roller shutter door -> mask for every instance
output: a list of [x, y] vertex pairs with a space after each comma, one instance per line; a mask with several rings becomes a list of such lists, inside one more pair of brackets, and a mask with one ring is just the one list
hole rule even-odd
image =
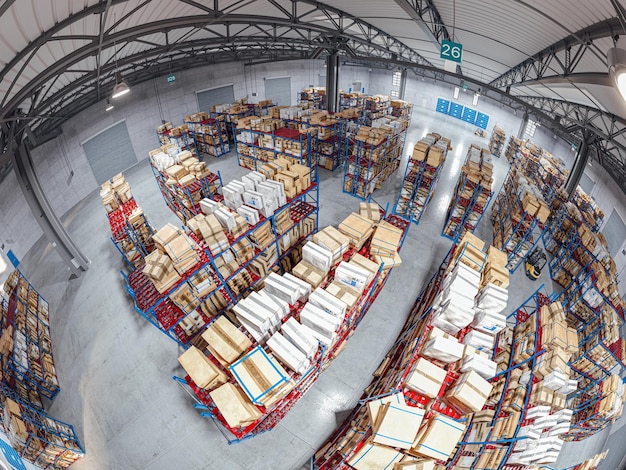
[[609, 218], [602, 228], [602, 232], [606, 238], [610, 254], [614, 257], [617, 257], [619, 251], [622, 247], [626, 238], [626, 225], [623, 220], [614, 208]]
[[129, 135], [125, 121], [122, 121], [86, 140], [82, 145], [94, 175], [99, 185], [103, 183], [118, 173], [122, 172], [135, 165], [138, 161], [131, 143]]
[[200, 112], [210, 113], [212, 105], [233, 103], [235, 101], [233, 85], [224, 86], [203, 91], [197, 92], [198, 108]]
[[266, 99], [270, 99], [275, 104], [283, 106], [291, 106], [291, 82], [290, 77], [277, 78], [265, 79], [265, 91]]

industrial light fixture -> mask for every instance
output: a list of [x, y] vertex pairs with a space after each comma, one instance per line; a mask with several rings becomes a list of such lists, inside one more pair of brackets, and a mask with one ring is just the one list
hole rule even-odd
[[460, 88], [455, 86], [453, 95], [454, 99], [458, 99], [460, 91]]
[[626, 50], [616, 47], [609, 49], [607, 53], [608, 69], [610, 78], [613, 82], [615, 87], [625, 101], [626, 101]]
[[479, 101], [480, 94], [479, 92], [475, 92], [473, 96], [473, 100], [472, 103], [475, 107], [478, 103], [478, 99]]
[[121, 74], [119, 71], [117, 61], [117, 52], [116, 43], [114, 43], [115, 65], [115, 75], [116, 81], [111, 97], [114, 99], [118, 98], [130, 92], [130, 87], [128, 83], [123, 79]]
[[109, 98], [107, 98], [106, 103], [105, 111], [112, 111], [110, 110], [114, 109], [114, 105], [111, 103]]
[[126, 81], [122, 77], [121, 73], [118, 71], [116, 71], [116, 83], [113, 89], [112, 96], [110, 96], [114, 99], [118, 98], [130, 92], [130, 87]]

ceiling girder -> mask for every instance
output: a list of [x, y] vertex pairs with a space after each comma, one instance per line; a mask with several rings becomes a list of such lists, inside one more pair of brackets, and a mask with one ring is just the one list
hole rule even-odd
[[491, 86], [504, 89], [524, 82], [540, 80], [548, 76], [558, 76], [565, 77], [574, 73], [582, 58], [586, 54], [593, 53], [606, 64], [605, 51], [596, 51], [593, 47], [593, 40], [607, 37], [611, 37], [621, 31], [621, 26], [618, 18], [613, 18], [609, 20], [600, 22], [585, 28], [551, 45], [517, 65], [490, 82]]
[[626, 132], [626, 120], [594, 108], [569, 102], [540, 97], [524, 96], [518, 97], [531, 104], [553, 118], [559, 116], [562, 125], [581, 136], [583, 131], [592, 131], [595, 135], [594, 146], [607, 158], [600, 160], [604, 167], [616, 180], [622, 189], [626, 192], [626, 140], [624, 136]]
[[[228, 14], [216, 18], [210, 15], [199, 15], [191, 17], [170, 18], [105, 34], [101, 42], [94, 40], [69, 54], [35, 77], [6, 103], [0, 111], [0, 118], [9, 114], [12, 110], [17, 109], [33, 90], [43, 85], [56, 75], [61, 74], [82, 60], [96, 54], [99, 47], [109, 47], [116, 43], [128, 43], [147, 35], [182, 28], [201, 28], [207, 25], [223, 24], [227, 25], [240, 24], [247, 24], [259, 26], [295, 28], [307, 30], [315, 34], [314, 39], [321, 35], [333, 41], [342, 40], [350, 44], [350, 50], [362, 52], [377, 50], [390, 56], [394, 55], [405, 60], [420, 63], [430, 63], [416, 52], [397, 40], [357, 18], [335, 9], [307, 0], [292, 0], [296, 3], [314, 4], [333, 21], [321, 24], [296, 22], [292, 19], [249, 15]], [[71, 23], [70, 19], [77, 20], [82, 19], [88, 10], [90, 14], [104, 12], [98, 6], [104, 8], [107, 4], [97, 4], [65, 20], [41, 36], [22, 51], [0, 73], [0, 81], [23, 57], [26, 50], [31, 54], [54, 34]], [[367, 32], [367, 36], [347, 32], [346, 28], [357, 24], [361, 26], [357, 30]], [[111, 5], [118, 3], [122, 0], [111, 0]], [[377, 43], [377, 39], [384, 41], [384, 46]], [[334, 20], [338, 15], [339, 21]]]

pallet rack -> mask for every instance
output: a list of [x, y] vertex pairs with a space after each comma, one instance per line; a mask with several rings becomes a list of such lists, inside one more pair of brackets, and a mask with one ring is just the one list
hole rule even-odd
[[302, 90], [299, 94], [298, 99], [300, 103], [308, 103], [315, 109], [326, 109], [326, 87], [310, 87]]
[[346, 143], [345, 147], [346, 157], [344, 165], [343, 192], [365, 200], [389, 178], [399, 167], [403, 152], [409, 122], [404, 118], [382, 118], [373, 122], [373, 127], [348, 123], [346, 127]]
[[[125, 280], [127, 291], [133, 300], [135, 311], [169, 337], [181, 345], [186, 345], [214, 319], [233, 305], [264, 280], [250, 268], [255, 260], [272, 252], [276, 253], [276, 259], [267, 270], [267, 275], [273, 270], [284, 270], [283, 267], [309, 235], [317, 230], [319, 190], [318, 179], [312, 179], [311, 185], [292, 198], [269, 217], [262, 217], [258, 223], [249, 227], [245, 232], [235, 237], [228, 235], [229, 248], [254, 237], [257, 230], [265, 230], [269, 223], [272, 238], [262, 245], [255, 245], [254, 256], [240, 263], [234, 272], [224, 274], [218, 269], [228, 250], [213, 252], [191, 232], [187, 233], [196, 244], [196, 250], [199, 260], [197, 264], [184, 273], [178, 281], [164, 292], [160, 294], [140, 268], [129, 275], [122, 273]], [[170, 296], [199, 273], [208, 273], [216, 287], [205, 295], [197, 299], [197, 307], [188, 311], [173, 302]], [[209, 301], [216, 296], [214, 304], [221, 305], [214, 315], [208, 315], [199, 307]], [[239, 280], [245, 278], [249, 281], [244, 289], [240, 287]], [[313, 231], [306, 231], [303, 227], [311, 225], [306, 221], [312, 221]], [[286, 216], [291, 223], [287, 226], [283, 224]], [[213, 199], [219, 202], [223, 199], [216, 195]]]
[[6, 346], [7, 355], [3, 368], [6, 382], [11, 389], [22, 385], [25, 392], [32, 391], [39, 395], [51, 400], [57, 395], [60, 389], [53, 358], [52, 347], [49, 325], [49, 305], [40, 295], [19, 270], [14, 270], [4, 283], [4, 290], [8, 299], [6, 307], [2, 309], [2, 316], [0, 324], [4, 338], [4, 334], [8, 335]]
[[122, 256], [131, 269], [135, 269], [144, 264], [144, 259], [154, 248], [154, 243], [152, 237], [154, 230], [137, 204], [134, 198], [132, 198], [126, 202], [121, 204], [118, 208], [107, 214], [111, 231], [111, 241]]
[[[444, 279], [456, 264], [466, 260], [468, 246], [463, 242], [462, 246], [453, 245], [436, 272], [418, 296], [398, 338], [374, 374], [374, 378], [361, 397], [358, 404], [344, 421], [312, 458], [311, 467], [317, 470], [345, 470], [352, 468], [348, 463], [363, 447], [372, 435], [372, 429], [368, 414], [367, 402], [400, 393], [408, 405], [427, 409], [425, 419], [430, 419], [435, 412], [462, 423], [467, 421], [459, 410], [447, 402], [444, 397], [461, 373], [452, 366], [446, 367], [446, 376], [437, 396], [430, 398], [409, 389], [404, 385], [413, 366], [420, 357], [420, 353], [431, 329], [435, 312], [433, 306], [443, 290]], [[468, 331], [466, 329], [459, 334], [460, 338]]]
[[365, 95], [360, 92], [346, 92], [340, 91], [339, 108], [343, 110], [350, 108], [355, 108], [362, 109], [363, 107]]
[[206, 117], [199, 120], [193, 120], [195, 116], [191, 116], [190, 119], [185, 121], [190, 130], [190, 135], [193, 140], [196, 150], [196, 154], [200, 156], [206, 155], [218, 158], [227, 154], [230, 152], [230, 145], [228, 137], [228, 132], [224, 122], [213, 118]]
[[182, 151], [190, 151], [195, 154], [196, 150], [193, 138], [187, 126], [183, 125], [176, 127], [172, 127], [172, 122], [167, 122], [157, 128], [157, 136], [161, 146], [168, 145], [172, 145], [179, 148]]
[[84, 456], [85, 452], [72, 425], [60, 421], [48, 415], [43, 409], [34, 406], [2, 384], [0, 391], [4, 398], [0, 403], [1, 410], [0, 419], [12, 447], [17, 451], [20, 456], [40, 468], [47, 470], [66, 468]]
[[508, 142], [505, 152], [505, 155], [510, 164], [518, 159], [520, 154], [522, 144], [522, 140], [513, 135], [511, 135]]
[[0, 305], [0, 345], [3, 374], [0, 383], [0, 422], [12, 446], [21, 457], [44, 469], [66, 468], [85, 454], [72, 426], [49, 416], [43, 409], [43, 398], [53, 400], [60, 390], [59, 383], [54, 366], [49, 325], [49, 306], [19, 270], [14, 270], [4, 283], [5, 296]]
[[239, 119], [244, 118], [251, 115], [254, 109], [253, 107], [248, 107], [246, 99], [241, 99], [231, 104], [220, 104], [212, 106], [210, 116], [215, 119], [221, 122], [227, 131], [229, 142], [234, 143], [235, 141], [235, 128]]
[[[461, 460], [465, 461], [464, 467], [471, 459], [471, 468], [482, 469], [499, 469], [508, 468], [507, 463], [517, 443], [527, 438], [519, 432], [523, 426], [531, 423], [525, 415], [532, 403], [531, 396], [539, 381], [534, 373], [539, 357], [545, 353], [546, 349], [541, 341], [541, 324], [539, 312], [540, 308], [550, 303], [550, 298], [544, 294], [542, 286], [508, 316], [507, 323], [513, 327], [498, 333], [493, 357], [499, 365], [499, 372], [490, 380], [495, 388], [482, 411], [489, 410], [485, 418], [475, 416], [474, 421], [469, 424], [465, 437], [460, 441], [455, 455], [447, 462], [448, 466], [457, 465]], [[518, 380], [521, 371], [526, 371], [528, 382], [522, 387]], [[528, 330], [533, 331], [529, 336]]]
[[439, 137], [435, 135], [432, 139], [423, 139], [415, 145], [412, 155], [408, 159], [406, 170], [398, 197], [393, 209], [393, 213], [407, 217], [412, 222], [418, 224], [435, 190], [450, 145], [449, 141], [444, 141], [442, 147], [437, 147], [437, 151], [433, 151], [432, 155], [429, 155], [431, 146], [438, 141]]
[[296, 129], [290, 129], [286, 127], [280, 127], [270, 131], [257, 130], [250, 126], [239, 124], [235, 127], [235, 139], [237, 155], [240, 166], [256, 171], [261, 165], [281, 157], [311, 168], [312, 173], [311, 177], [315, 179], [317, 163], [315, 150], [317, 145], [317, 137], [315, 133], [309, 132], [302, 133]]
[[507, 254], [508, 258], [507, 267], [512, 274], [517, 269], [539, 241], [543, 234], [550, 212], [540, 195], [532, 192], [528, 181], [524, 182], [524, 178], [517, 164], [512, 166], [492, 208], [491, 220], [493, 224], [493, 244]]
[[378, 119], [387, 116], [391, 114], [391, 106], [390, 97], [385, 95], [377, 95], [369, 96], [370, 95], [364, 97], [363, 102], [363, 112], [360, 121], [361, 124], [368, 126], [372, 126], [373, 122]]
[[[196, 386], [189, 376], [183, 377], [173, 377], [195, 401], [194, 407], [200, 411], [200, 416], [212, 419], [229, 443], [239, 442], [256, 436], [274, 428], [314, 383], [320, 375], [341, 352], [346, 342], [358, 325], [384, 286], [391, 270], [381, 266], [378, 272], [355, 304], [346, 314], [338, 331], [338, 337], [330, 347], [322, 347], [314, 358], [310, 367], [304, 372], [291, 377], [295, 384], [293, 390], [269, 410], [262, 407], [258, 407], [262, 416], [245, 427], [237, 428], [230, 427], [213, 402], [208, 392]], [[401, 229], [403, 234], [398, 250], [400, 250], [409, 227], [409, 222], [392, 214], [385, 218], [389, 223]], [[297, 317], [304, 304], [298, 302], [290, 306], [291, 310], [289, 317]], [[322, 284], [323, 287], [332, 281], [337, 263], [331, 269], [328, 279]], [[355, 252], [353, 248], [343, 255], [344, 260], [350, 259]], [[366, 257], [369, 252], [369, 242], [359, 252]]]
[[503, 129], [499, 126], [495, 125], [491, 135], [489, 145], [489, 149], [492, 155], [500, 158], [503, 150], [506, 139], [506, 135]]
[[410, 123], [412, 115], [413, 108], [413, 104], [407, 101], [395, 99], [390, 100], [390, 115], [403, 120]]
[[456, 242], [461, 238], [466, 231], [473, 232], [480, 222], [491, 200], [492, 194], [492, 166], [489, 151], [472, 144], [469, 149], [460, 175], [448, 209], [442, 235]]
[[195, 216], [201, 213], [199, 204], [202, 199], [215, 197], [222, 185], [221, 176], [218, 171], [217, 174], [207, 171], [205, 176], [199, 178], [195, 178], [190, 184], [184, 185], [175, 179], [171, 178], [166, 172], [158, 167], [153, 158], [154, 154], [151, 151], [150, 162], [152, 171], [160, 191], [169, 209], [184, 223]]
[[333, 124], [327, 125], [312, 125], [317, 131], [317, 161], [319, 166], [328, 170], [333, 171], [343, 164], [343, 158], [344, 154], [343, 150], [345, 145], [345, 129], [346, 123], [342, 118]]

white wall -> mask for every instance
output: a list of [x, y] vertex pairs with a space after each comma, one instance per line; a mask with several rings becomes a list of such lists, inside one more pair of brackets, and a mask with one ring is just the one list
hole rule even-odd
[[[176, 81], [168, 84], [165, 77], [134, 86], [131, 93], [115, 103], [115, 109], [108, 113], [104, 111], [104, 101], [92, 106], [62, 125], [63, 135], [33, 150], [33, 158], [38, 175], [55, 211], [61, 216], [98, 187], [80, 143], [120, 120], [125, 120], [138, 162], [148, 157], [148, 152], [158, 145], [155, 130], [163, 119], [179, 125], [187, 115], [198, 111], [196, 91], [233, 83], [235, 98], [247, 97], [251, 103], [265, 98], [264, 78], [291, 76], [292, 104], [297, 103], [297, 93], [304, 87], [317, 84], [318, 74], [325, 74], [324, 60], [304, 61], [280, 62], [245, 67], [240, 62], [201, 67], [176, 73]], [[459, 99], [453, 100], [453, 86], [429, 79], [423, 80], [409, 71], [404, 98], [414, 103], [415, 107], [434, 110], [438, 96], [449, 99], [474, 108], [490, 116], [488, 132], [498, 123], [508, 135], [517, 134], [521, 123], [521, 116], [516, 116], [496, 101], [481, 96], [477, 106], [472, 105], [473, 93], [461, 91]], [[11, 248], [18, 257], [23, 257], [42, 233], [25, 203], [14, 174], [12, 172], [0, 185], [0, 243], [5, 243], [5, 251]], [[389, 94], [391, 90], [392, 70], [344, 65], [340, 72], [340, 88], [347, 91], [354, 81], [360, 81], [368, 94]], [[615, 206], [626, 220], [626, 198], [617, 185], [599, 165], [594, 165], [589, 174], [596, 183], [593, 195], [607, 216]], [[553, 134], [539, 127], [532, 141], [565, 160], [571, 167], [574, 155], [569, 145], [560, 139], [554, 139]], [[624, 257], [617, 256], [618, 269], [626, 264]]]

